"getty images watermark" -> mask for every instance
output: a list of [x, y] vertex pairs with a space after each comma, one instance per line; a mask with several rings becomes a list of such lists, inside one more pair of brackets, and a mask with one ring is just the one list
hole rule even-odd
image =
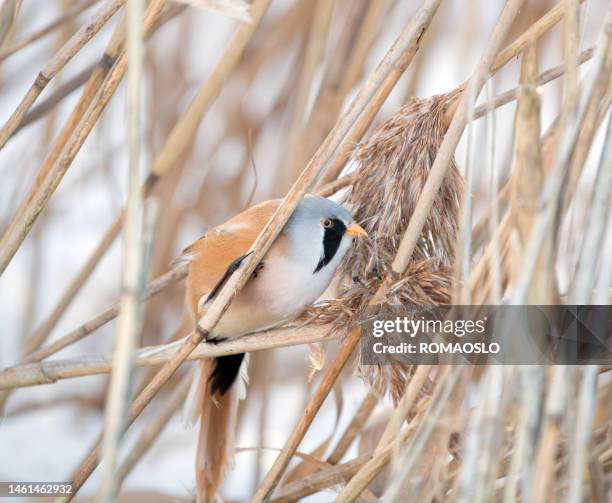
[[361, 342], [361, 362], [366, 365], [403, 364], [474, 364], [478, 365], [493, 364], [612, 364], [612, 306], [606, 306], [424, 306], [408, 305], [404, 306], [372, 306], [360, 319], [364, 332]]

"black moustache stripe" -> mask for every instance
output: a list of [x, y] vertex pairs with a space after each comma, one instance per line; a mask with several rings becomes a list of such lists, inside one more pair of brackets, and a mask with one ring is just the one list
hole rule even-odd
[[340, 220], [336, 219], [332, 219], [334, 226], [324, 229], [323, 246], [323, 254], [314, 271], [313, 274], [316, 273], [328, 264], [333, 259], [339, 248], [342, 238], [346, 231], [346, 225]]

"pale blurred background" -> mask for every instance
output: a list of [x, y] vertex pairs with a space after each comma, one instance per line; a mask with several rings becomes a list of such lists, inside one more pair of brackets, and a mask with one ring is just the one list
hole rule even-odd
[[[298, 161], [289, 162], [287, 131], [292, 123], [297, 84], [304, 61], [304, 47], [316, 0], [273, 0], [270, 10], [201, 125], [192, 149], [159, 183], [154, 193], [161, 204], [150, 277], [159, 276], [184, 246], [247, 205], [254, 183], [251, 155], [258, 174], [253, 202], [283, 195], [313, 152], [302, 137], [298, 142]], [[119, 212], [125, 200], [127, 173], [125, 90], [122, 84], [31, 232], [0, 280], [0, 367], [17, 364], [23, 342], [48, 315]], [[0, 480], [65, 480], [91, 445], [102, 426], [108, 376], [95, 376], [19, 390], [9, 398], [0, 427]], [[221, 54], [238, 22], [214, 12], [189, 6], [158, 29], [147, 42], [144, 96], [143, 178], [169, 132]], [[504, 2], [500, 0], [444, 0], [425, 37], [420, 52], [383, 107], [373, 127], [398, 110], [408, 96], [426, 97], [455, 88], [470, 77]], [[307, 382], [307, 348], [281, 349], [255, 357], [250, 393], [241, 421], [237, 446], [281, 448], [302, 409], [311, 384]], [[20, 130], [0, 152], [0, 230], [4, 229], [35, 178], [38, 169], [80, 93], [80, 89], [65, 97], [51, 113]], [[184, 429], [176, 416], [127, 479], [122, 491], [154, 491], [179, 498], [191, 498], [194, 484], [193, 459], [196, 431]], [[0, 62], [0, 121], [4, 124], [46, 61], [102, 2], [97, 3], [32, 45]], [[121, 247], [117, 239], [53, 331], [51, 341], [83, 323], [117, 301], [120, 281]], [[364, 77], [375, 67], [420, 3], [416, 0], [387, 1], [359, 79], [342, 101], [346, 107]], [[336, 433], [348, 422], [367, 389], [348, 369], [343, 380], [343, 404], [328, 399], [299, 450], [308, 453], [333, 432], [338, 407], [341, 413]], [[148, 304], [142, 344], [148, 345], [167, 340], [180, 325], [183, 314], [181, 284], [166, 290]], [[81, 2], [66, 0], [24, 0], [9, 45], [44, 26]], [[335, 63], [336, 43], [357, 0], [335, 0], [324, 60], [317, 70], [305, 111], [307, 121], [327, 67]], [[222, 492], [227, 500], [244, 501], [256, 485], [257, 453], [250, 451], [237, 453], [235, 466]], [[42, 101], [60, 85], [99, 59], [119, 14], [64, 69], [38, 101]], [[514, 102], [495, 110], [496, 167], [502, 180], [509, 169]], [[111, 323], [52, 358], [111, 351], [116, 325]], [[568, 232], [579, 231], [583, 215], [581, 202], [590, 196], [592, 173], [600, 155], [602, 127], [591, 151]], [[594, 45], [607, 1], [587, 0], [583, 6], [581, 50]], [[562, 61], [561, 28], [559, 24], [539, 41], [539, 73]], [[510, 33], [509, 42], [554, 5], [554, 1], [528, 0]], [[480, 101], [517, 86], [518, 60], [504, 66], [482, 93]], [[482, 207], [477, 194], [485, 190], [487, 177], [477, 167], [485, 165], [485, 120], [475, 122], [477, 183], [474, 194], [477, 211]], [[556, 117], [561, 89], [559, 79], [542, 87], [542, 131]], [[129, 431], [128, 445], [164, 399], [166, 389]], [[559, 268], [560, 286], [565, 285], [576, 251], [569, 246]], [[305, 133], [322, 141], [329, 128], [310, 123]], [[101, 483], [97, 471], [84, 487], [81, 495], [91, 495]], [[274, 459], [276, 451], [262, 451], [259, 477]], [[465, 135], [455, 156], [460, 168], [465, 164]], [[310, 497], [304, 501], [331, 501], [332, 492]]]

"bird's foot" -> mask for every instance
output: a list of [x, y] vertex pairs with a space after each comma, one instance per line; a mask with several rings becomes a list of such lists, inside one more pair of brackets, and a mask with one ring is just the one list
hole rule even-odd
[[207, 343], [216, 344], [220, 343], [227, 340], [227, 338], [226, 337], [214, 336], [209, 336], [206, 340]]
[[260, 262], [256, 267], [252, 273], [251, 275], [251, 279], [252, 279], [256, 278], [258, 274], [264, 267], [264, 263], [262, 262]]

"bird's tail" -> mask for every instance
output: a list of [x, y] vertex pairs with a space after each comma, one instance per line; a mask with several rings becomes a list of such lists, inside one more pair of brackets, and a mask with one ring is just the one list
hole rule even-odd
[[187, 423], [194, 424], [199, 419], [200, 425], [196, 455], [196, 486], [198, 503], [212, 503], [219, 487], [222, 483], [227, 466], [233, 462], [233, 453], [238, 404], [246, 395], [248, 355], [230, 355], [201, 361], [185, 404], [184, 418]]

